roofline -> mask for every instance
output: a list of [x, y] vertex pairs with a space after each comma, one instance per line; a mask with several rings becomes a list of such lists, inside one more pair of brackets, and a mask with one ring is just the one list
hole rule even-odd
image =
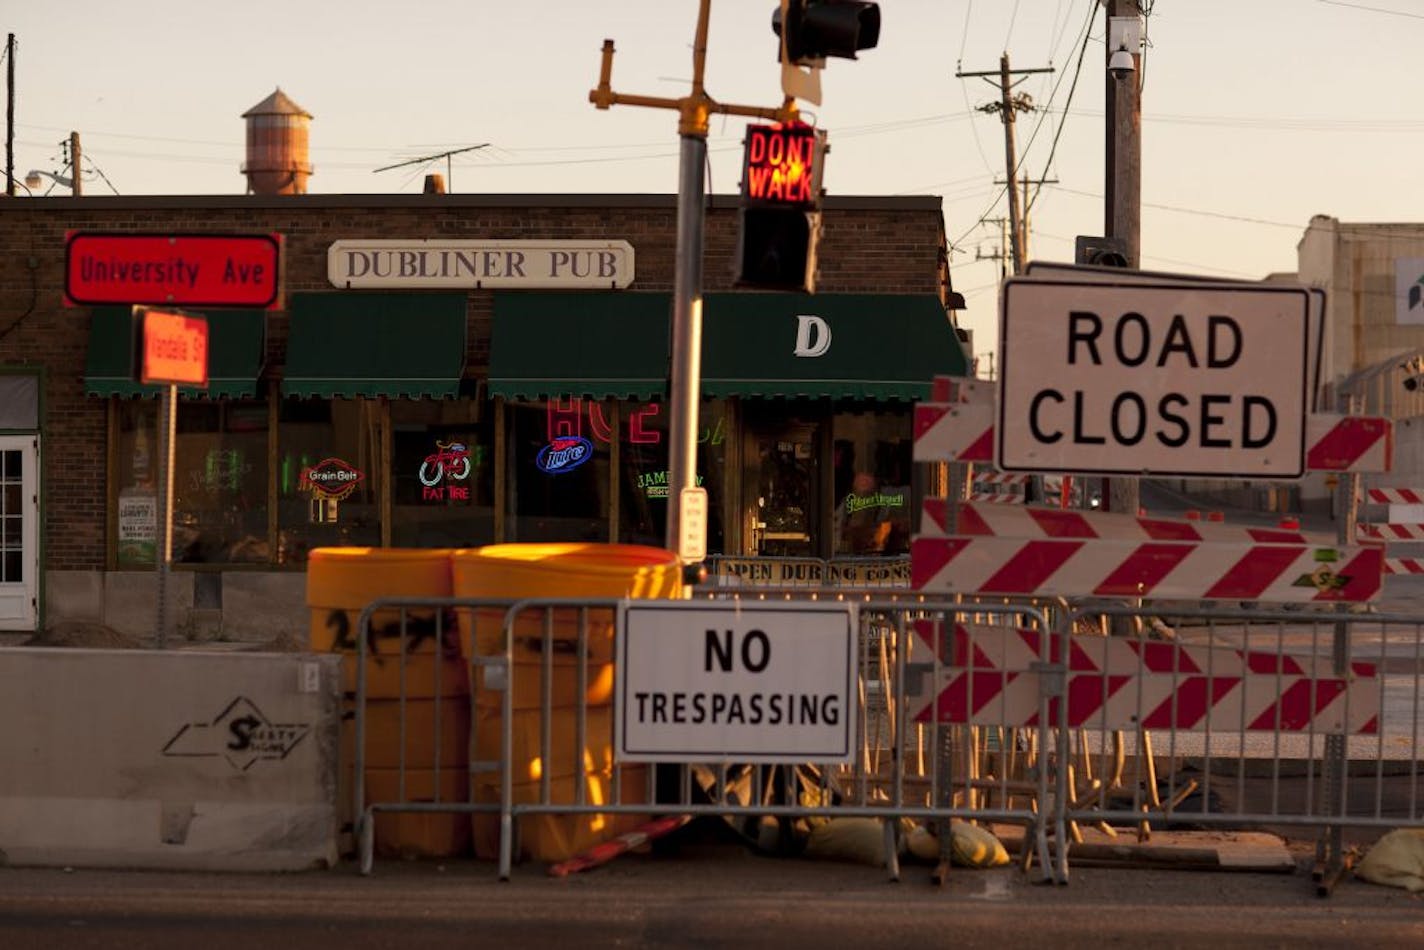
[[[109, 208], [123, 210], [133, 209], [318, 208], [659, 208], [676, 209], [678, 196], [674, 194], [581, 193], [577, 194], [446, 194], [314, 194], [263, 196], [253, 195], [94, 195], [15, 199], [20, 203], [8, 206], [12, 212], [35, 202], [37, 208], [60, 210]], [[935, 195], [889, 196], [825, 196], [822, 208], [839, 211], [941, 211], [942, 197]], [[740, 195], [712, 195], [708, 205], [720, 209], [740, 207]]]

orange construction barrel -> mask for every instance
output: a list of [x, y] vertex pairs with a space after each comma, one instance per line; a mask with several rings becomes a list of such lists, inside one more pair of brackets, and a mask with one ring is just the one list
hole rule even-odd
[[[367, 640], [364, 771], [368, 801], [467, 801], [470, 716], [467, 675], [459, 652], [457, 631], [441, 611], [416, 607], [405, 611], [383, 610], [372, 615]], [[309, 555], [306, 599], [310, 614], [310, 643], [313, 651], [344, 653], [343, 680], [348, 699], [342, 741], [342, 821], [350, 820], [349, 790], [356, 757], [354, 708], [359, 652], [359, 615], [368, 604], [381, 597], [442, 598], [451, 596], [450, 550], [444, 549], [318, 548]], [[450, 813], [407, 815], [378, 813], [375, 830], [376, 851], [388, 855], [442, 857], [468, 851], [469, 816]]]
[[[612, 716], [614, 616], [610, 608], [561, 607], [526, 611], [517, 616], [511, 632], [512, 683], [492, 690], [478, 680], [473, 684], [475, 753], [481, 761], [498, 758], [504, 688], [512, 689], [511, 761], [514, 802], [537, 803], [547, 778], [551, 803], [573, 803], [580, 792], [591, 805], [614, 801], [617, 787], [623, 805], [646, 802], [647, 768], [631, 766], [616, 773], [612, 761]], [[682, 563], [674, 552], [647, 546], [588, 543], [549, 544], [507, 544], [454, 552], [452, 556], [454, 596], [504, 600], [534, 598], [682, 598]], [[630, 829], [646, 816], [594, 814], [550, 815], [523, 816], [518, 831], [519, 857], [558, 862]], [[504, 606], [460, 611], [461, 642], [465, 657], [504, 655]], [[497, 815], [478, 813], [473, 816], [473, 838], [476, 857], [496, 858], [499, 832]], [[499, 802], [501, 771], [482, 771], [474, 778], [472, 800], [486, 804]], [[541, 704], [545, 671], [551, 675], [549, 721]], [[586, 709], [584, 744], [575, 741], [579, 705]], [[578, 690], [581, 634], [587, 686], [581, 698]], [[546, 729], [551, 747], [541, 746]]]

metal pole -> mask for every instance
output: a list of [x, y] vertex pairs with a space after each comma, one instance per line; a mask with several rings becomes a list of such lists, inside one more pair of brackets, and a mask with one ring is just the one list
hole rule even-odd
[[158, 649], [165, 649], [167, 645], [168, 614], [167, 607], [167, 582], [172, 559], [172, 520], [176, 419], [177, 385], [171, 384], [165, 387], [161, 399], [160, 454], [162, 469], [162, 490], [160, 503], [159, 524], [161, 532], [157, 570], [157, 594], [156, 641]]
[[704, 170], [706, 158], [706, 141], [703, 134], [682, 134], [680, 140], [680, 162], [675, 266], [674, 309], [672, 314], [669, 423], [670, 455], [668, 508], [666, 548], [677, 551], [681, 535], [682, 489], [695, 486], [697, 434], [699, 420], [700, 364], [702, 329], [702, 267], [704, 208]]

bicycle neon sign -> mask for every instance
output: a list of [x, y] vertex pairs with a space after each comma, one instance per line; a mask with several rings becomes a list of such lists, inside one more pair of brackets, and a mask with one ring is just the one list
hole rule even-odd
[[436, 440], [436, 451], [426, 456], [420, 466], [417, 474], [422, 487], [422, 500], [431, 501], [456, 500], [468, 500], [470, 490], [468, 486], [450, 484], [441, 486], [441, 482], [447, 478], [454, 481], [464, 481], [469, 478], [472, 468], [469, 449], [465, 443], [457, 441], [445, 442]]

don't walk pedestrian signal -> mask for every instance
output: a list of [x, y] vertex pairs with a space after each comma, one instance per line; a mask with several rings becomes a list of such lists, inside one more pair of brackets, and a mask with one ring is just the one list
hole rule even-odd
[[821, 176], [827, 134], [801, 122], [748, 126], [744, 152], [736, 281], [739, 286], [814, 292], [816, 248], [820, 230]]

